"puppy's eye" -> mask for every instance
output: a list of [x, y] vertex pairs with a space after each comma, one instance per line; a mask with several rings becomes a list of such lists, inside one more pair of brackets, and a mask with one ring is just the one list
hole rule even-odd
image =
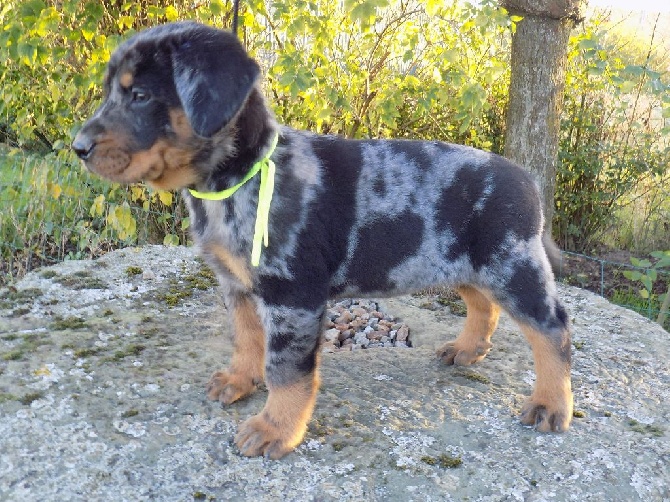
[[132, 89], [132, 102], [137, 103], [142, 103], [148, 101], [150, 97], [149, 93], [148, 93], [142, 89], [136, 88], [138, 89]]

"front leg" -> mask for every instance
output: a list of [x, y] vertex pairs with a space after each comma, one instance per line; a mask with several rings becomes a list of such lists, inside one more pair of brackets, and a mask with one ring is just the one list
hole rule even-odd
[[248, 294], [237, 294], [230, 299], [228, 307], [231, 313], [233, 324], [233, 338], [234, 350], [231, 362], [228, 370], [214, 372], [207, 385], [207, 395], [209, 399], [219, 401], [223, 404], [230, 404], [252, 393], [263, 380], [264, 374], [265, 334], [257, 311], [255, 303]]
[[291, 451], [301, 443], [314, 408], [319, 383], [318, 372], [319, 350], [324, 306], [312, 311], [298, 308], [282, 306], [268, 306], [266, 309], [265, 324], [268, 334], [266, 352], [266, 382], [269, 394], [266, 404], [261, 412], [242, 423], [235, 440], [242, 454], [248, 456], [262, 455], [274, 459], [280, 458]]

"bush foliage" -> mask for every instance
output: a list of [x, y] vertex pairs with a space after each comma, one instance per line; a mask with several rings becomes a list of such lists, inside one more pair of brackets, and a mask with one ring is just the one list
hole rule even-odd
[[[346, 0], [342, 2], [249, 0], [242, 2], [240, 38], [265, 69], [265, 92], [280, 121], [300, 128], [355, 137], [397, 137], [430, 138], [461, 143], [500, 152], [504, 141], [504, 114], [509, 76], [509, 46], [515, 21], [492, 0], [472, 4], [434, 0]], [[78, 127], [100, 102], [104, 66], [114, 48], [128, 35], [147, 26], [182, 19], [194, 19], [221, 27], [230, 26], [232, 1], [188, 2], [99, 2], [72, 0], [6, 0], [0, 10], [0, 142], [6, 144], [0, 152], [0, 249], [6, 272], [32, 266], [34, 261], [94, 255], [110, 247], [144, 242], [185, 243], [189, 223], [177, 193], [153, 192], [142, 185], [127, 187], [109, 184], [85, 174], [67, 147]], [[667, 221], [669, 207], [657, 189], [668, 177], [668, 129], [663, 122], [670, 114], [670, 94], [666, 76], [658, 72], [665, 54], [642, 47], [625, 51], [599, 20], [591, 20], [576, 30], [570, 42], [570, 66], [565, 96], [554, 231], [563, 247], [584, 250], [605, 236], [626, 210], [640, 203], [639, 194], [654, 194], [653, 201], [645, 210], [649, 220]]]

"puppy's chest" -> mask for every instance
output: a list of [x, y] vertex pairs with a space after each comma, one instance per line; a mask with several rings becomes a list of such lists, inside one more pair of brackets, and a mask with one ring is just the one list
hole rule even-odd
[[232, 253], [240, 255], [250, 249], [254, 228], [255, 209], [254, 200], [249, 195], [247, 190], [240, 190], [230, 198], [222, 200], [202, 200], [187, 195], [187, 205], [189, 210], [191, 235], [199, 246], [217, 245], [224, 246]]

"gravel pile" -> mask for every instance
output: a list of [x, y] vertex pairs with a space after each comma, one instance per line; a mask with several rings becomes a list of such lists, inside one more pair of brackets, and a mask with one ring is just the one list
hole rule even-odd
[[409, 327], [392, 316], [380, 311], [378, 302], [363, 299], [355, 300], [347, 299], [334, 303], [329, 303], [326, 313], [326, 328], [324, 334], [323, 351], [328, 352], [363, 349], [378, 347], [411, 347]]

